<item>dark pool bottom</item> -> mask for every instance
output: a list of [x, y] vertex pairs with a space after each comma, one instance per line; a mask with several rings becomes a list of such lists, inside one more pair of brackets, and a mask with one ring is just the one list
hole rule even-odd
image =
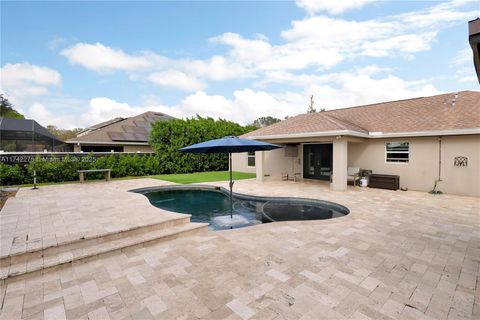
[[233, 219], [230, 218], [230, 208], [229, 193], [227, 189], [211, 186], [183, 186], [168, 186], [136, 189], [131, 191], [143, 194], [148, 198], [152, 205], [165, 210], [181, 213], [191, 214], [191, 221], [210, 223], [210, 229], [217, 230], [236, 228], [277, 221], [310, 220], [328, 219], [345, 216], [350, 212], [347, 207], [331, 202], [311, 199], [291, 198], [260, 197], [233, 193]]

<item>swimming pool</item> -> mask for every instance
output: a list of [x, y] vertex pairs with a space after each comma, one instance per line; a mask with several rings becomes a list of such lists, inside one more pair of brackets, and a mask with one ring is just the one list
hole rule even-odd
[[350, 212], [347, 207], [331, 202], [311, 199], [260, 197], [233, 193], [233, 219], [230, 218], [230, 205], [229, 194], [227, 190], [219, 187], [198, 185], [192, 186], [174, 185], [176, 186], [167, 186], [137, 189], [131, 191], [143, 194], [149, 199], [150, 203], [156, 207], [166, 210], [180, 213], [191, 214], [191, 221], [209, 223], [211, 230], [218, 230], [236, 228], [277, 221], [310, 220], [330, 219], [345, 216]]

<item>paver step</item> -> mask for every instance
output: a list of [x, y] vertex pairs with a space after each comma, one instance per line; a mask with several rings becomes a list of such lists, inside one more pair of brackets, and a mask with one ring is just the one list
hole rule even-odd
[[17, 252], [3, 253], [0, 257], [0, 265], [4, 258], [21, 256], [25, 254], [40, 252], [51, 249], [58, 249], [65, 246], [84, 246], [89, 242], [93, 242], [97, 243], [98, 239], [106, 239], [122, 237], [123, 235], [141, 230], [157, 230], [181, 224], [186, 224], [190, 222], [190, 215], [185, 215], [181, 217], [170, 218], [156, 223], [131, 227], [121, 230], [116, 230], [106, 233], [88, 236], [83, 236], [72, 241], [66, 241], [61, 243], [57, 243], [45, 246], [40, 242], [31, 241], [25, 247], [29, 248], [21, 250]]
[[152, 229], [155, 225], [124, 232], [109, 235], [102, 237], [46, 249], [35, 252], [0, 259], [0, 278], [1, 280], [45, 269], [94, 256], [129, 247], [153, 241], [165, 241], [209, 228], [207, 223], [181, 223], [167, 227], [163, 226], [159, 229]]

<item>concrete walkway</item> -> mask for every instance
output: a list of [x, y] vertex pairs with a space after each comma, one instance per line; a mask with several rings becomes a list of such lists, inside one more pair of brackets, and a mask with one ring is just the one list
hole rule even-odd
[[[325, 184], [311, 182], [258, 182], [251, 179], [236, 182], [234, 191], [257, 195], [294, 196], [330, 200], [346, 206], [352, 211], [348, 216], [330, 220], [271, 223], [236, 230], [216, 232], [207, 231], [166, 242], [135, 246], [42, 272], [8, 279], [1, 287], [1, 319], [281, 319], [478, 319], [480, 315], [480, 212], [479, 199], [449, 195], [432, 196], [426, 193], [353, 188], [343, 193], [330, 192]], [[127, 189], [153, 185], [153, 180], [110, 182], [110, 192], [104, 192], [106, 183], [91, 184], [92, 194], [105, 194], [101, 201], [110, 205], [129, 195]], [[137, 219], [138, 205], [146, 210], [145, 199], [133, 196], [129, 201], [131, 207], [117, 206], [118, 215]], [[75, 215], [75, 199], [64, 209], [55, 207], [63, 218], [68, 212]], [[46, 194], [60, 196], [65, 186], [44, 188]]]

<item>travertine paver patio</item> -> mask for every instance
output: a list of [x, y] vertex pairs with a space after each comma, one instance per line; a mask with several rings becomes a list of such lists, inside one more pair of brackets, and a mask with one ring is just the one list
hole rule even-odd
[[[8, 279], [2, 286], [2, 319], [153, 319], [196, 319], [472, 319], [480, 317], [479, 269], [480, 257], [480, 216], [479, 199], [449, 195], [433, 196], [426, 193], [353, 188], [344, 193], [330, 192], [326, 186], [318, 183], [269, 182], [261, 183], [252, 180], [236, 181], [235, 191], [253, 194], [311, 197], [334, 201], [349, 207], [352, 213], [346, 217], [329, 220], [274, 223], [230, 231], [214, 232], [205, 231], [196, 235], [165, 242], [132, 247], [46, 271], [41, 274], [32, 274]], [[134, 180], [132, 188], [152, 185], [152, 180]], [[123, 182], [116, 197], [122, 197], [129, 182]], [[61, 192], [61, 187], [51, 187], [51, 192]], [[140, 204], [144, 200], [135, 197], [132, 202]]]
[[29, 251], [74, 241], [83, 238], [90, 238], [105, 234], [127, 230], [141, 226], [158, 223], [181, 215], [162, 211], [160, 215], [158, 210], [150, 205], [143, 195], [127, 192], [134, 187], [142, 187], [146, 183], [150, 185], [164, 185], [169, 183], [153, 179], [139, 180], [116, 181], [112, 183], [101, 182], [93, 183], [44, 186], [35, 191], [28, 188], [21, 188], [15, 198], [11, 198], [2, 210], [0, 216], [0, 257], [22, 253]]

